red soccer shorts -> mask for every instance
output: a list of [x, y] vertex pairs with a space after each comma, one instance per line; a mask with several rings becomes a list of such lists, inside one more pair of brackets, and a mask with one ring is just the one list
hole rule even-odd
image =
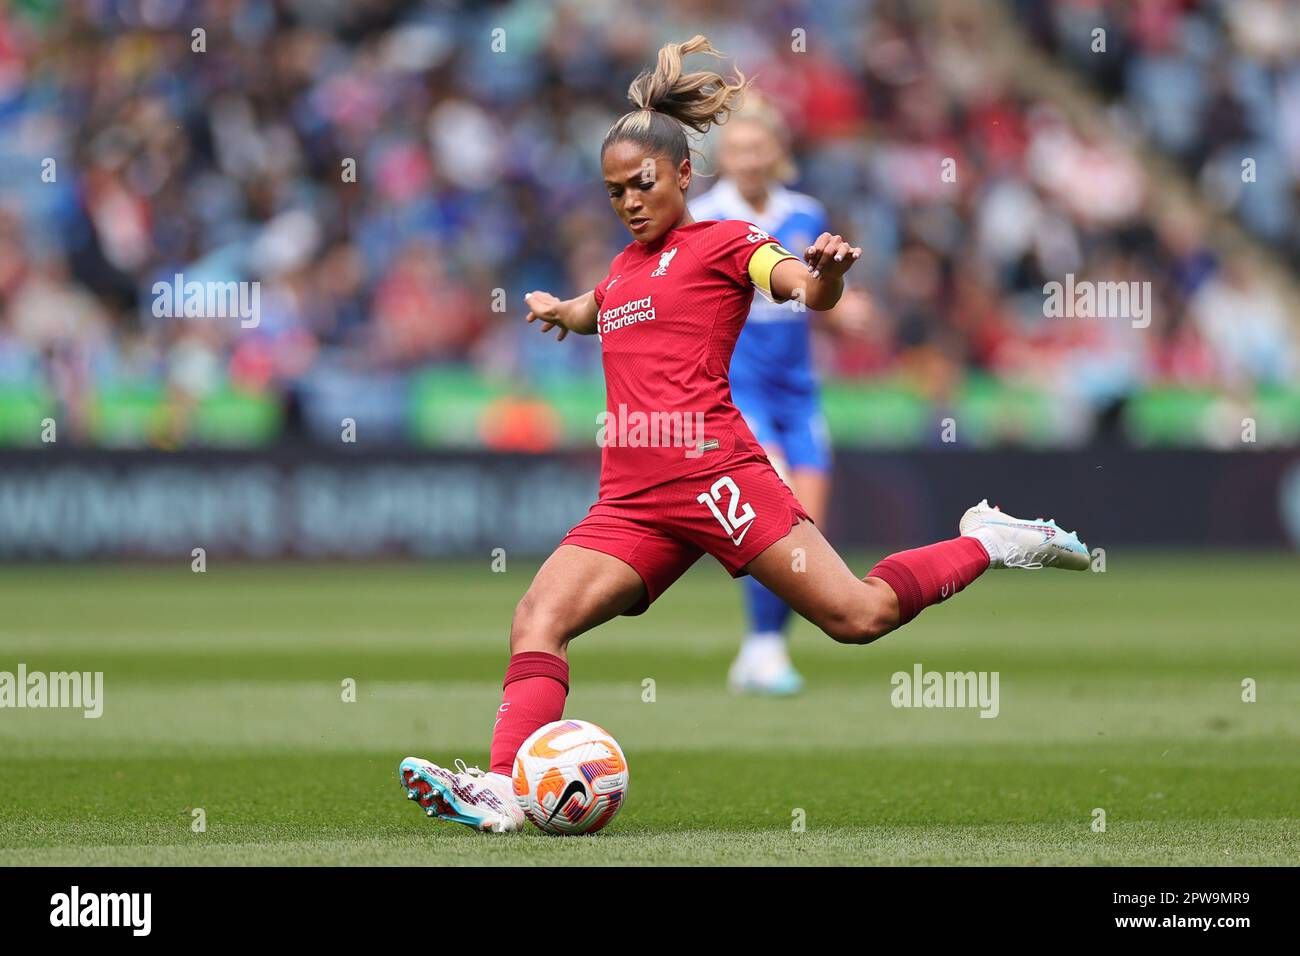
[[809, 516], [766, 459], [751, 453], [730, 458], [694, 474], [673, 480], [618, 499], [598, 500], [585, 517], [560, 543], [579, 546], [614, 556], [631, 566], [641, 576], [647, 591], [646, 599], [624, 613], [631, 615], [641, 614], [705, 553], [713, 555], [733, 577], [743, 576], [742, 568]]

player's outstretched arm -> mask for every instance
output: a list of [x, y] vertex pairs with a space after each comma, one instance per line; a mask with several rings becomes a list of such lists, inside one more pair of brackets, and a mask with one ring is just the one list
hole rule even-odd
[[839, 235], [822, 233], [815, 242], [804, 251], [805, 266], [792, 259], [781, 260], [772, 270], [771, 281], [772, 293], [777, 300], [798, 299], [811, 309], [824, 312], [835, 306], [844, 291], [843, 276], [862, 253], [861, 248], [852, 246]]
[[525, 295], [525, 302], [530, 310], [526, 318], [527, 322], [542, 320], [541, 330], [544, 334], [557, 326], [560, 330], [556, 341], [563, 340], [570, 331], [588, 336], [596, 331], [597, 308], [593, 290], [569, 300], [561, 300], [548, 292], [534, 291]]

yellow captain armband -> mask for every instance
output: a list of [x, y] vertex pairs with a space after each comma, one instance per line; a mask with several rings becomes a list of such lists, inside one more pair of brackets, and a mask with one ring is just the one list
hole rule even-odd
[[793, 254], [775, 242], [767, 242], [757, 249], [749, 259], [748, 274], [755, 287], [770, 301], [785, 301], [775, 299], [771, 287], [771, 276], [776, 264], [787, 258], [798, 259]]

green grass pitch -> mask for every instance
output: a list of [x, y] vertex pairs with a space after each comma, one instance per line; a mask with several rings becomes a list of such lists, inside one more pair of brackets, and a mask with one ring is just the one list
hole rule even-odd
[[[791, 701], [735, 698], [723, 682], [742, 623], [739, 588], [706, 558], [642, 618], [617, 620], [571, 645], [572, 690], [566, 714], [599, 722], [620, 739], [632, 768], [628, 802], [609, 830], [592, 838], [492, 837], [428, 820], [403, 798], [394, 769], [408, 753], [483, 764], [505, 660], [509, 615], [536, 566], [511, 560], [507, 573], [491, 573], [490, 562], [347, 565], [210, 565], [206, 574], [154, 566], [7, 567], [0, 572], [0, 669], [104, 671], [105, 711], [97, 721], [70, 710], [0, 710], [0, 864], [1293, 864], [1300, 856], [1300, 660], [1296, 609], [1300, 562], [1294, 556], [1112, 554], [1106, 574], [999, 572], [869, 648], [836, 646], [801, 620], [792, 650], [810, 688]], [[927, 670], [1000, 672], [1000, 714], [985, 720], [974, 710], [894, 709], [889, 676], [920, 662]], [[1244, 678], [1257, 681], [1257, 702], [1242, 702]], [[357, 701], [342, 700], [344, 679], [356, 680]], [[204, 811], [206, 831], [192, 832], [195, 807]], [[1105, 810], [1105, 832], [1093, 830], [1094, 808]]]

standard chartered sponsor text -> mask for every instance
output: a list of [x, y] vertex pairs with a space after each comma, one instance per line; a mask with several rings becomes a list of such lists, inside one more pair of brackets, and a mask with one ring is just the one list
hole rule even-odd
[[633, 300], [615, 308], [603, 310], [600, 315], [599, 331], [602, 335], [642, 321], [649, 321], [655, 319], [656, 315], [651, 296], [647, 296], [641, 299]]

